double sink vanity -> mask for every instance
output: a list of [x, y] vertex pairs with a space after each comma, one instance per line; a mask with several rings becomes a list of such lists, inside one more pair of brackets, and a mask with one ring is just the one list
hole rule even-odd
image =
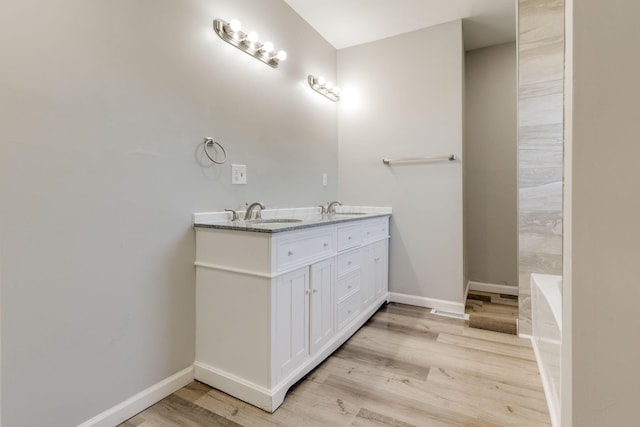
[[388, 249], [390, 208], [354, 207], [338, 206], [333, 213], [323, 214], [320, 208], [303, 208], [272, 210], [258, 210], [260, 218], [234, 219], [236, 212], [195, 213], [193, 219], [196, 235], [196, 343], [195, 379], [272, 413], [281, 405], [288, 389], [331, 354], [365, 323], [388, 298]]

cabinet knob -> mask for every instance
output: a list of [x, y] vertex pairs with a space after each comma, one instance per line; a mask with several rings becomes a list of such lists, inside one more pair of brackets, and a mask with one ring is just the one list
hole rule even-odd
[[323, 245], [324, 247], [328, 247], [328, 243], [325, 242]]
[[348, 261], [348, 265], [352, 265], [352, 261]]
[[317, 293], [319, 291], [317, 289], [313, 289], [313, 293]]
[[352, 236], [348, 236], [348, 240], [351, 240], [352, 238]]
[[288, 251], [288, 256], [292, 256], [294, 254], [293, 251]]
[[366, 234], [369, 235], [370, 235], [370, 232], [368, 230]]
[[348, 285], [348, 289], [351, 289], [352, 287], [352, 285]]
[[310, 294], [310, 290], [306, 289], [305, 292], [306, 295], [309, 295]]
[[380, 259], [380, 257], [376, 257], [378, 258], [374, 258], [374, 261], [379, 261]]
[[347, 313], [350, 314], [352, 313], [352, 310], [348, 310]]

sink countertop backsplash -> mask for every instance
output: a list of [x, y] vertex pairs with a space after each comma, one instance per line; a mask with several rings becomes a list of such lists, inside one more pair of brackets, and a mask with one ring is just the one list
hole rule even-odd
[[[319, 207], [290, 208], [276, 209], [263, 209], [261, 215], [263, 219], [290, 218], [302, 220], [300, 222], [284, 223], [253, 223], [243, 220], [231, 221], [231, 212], [205, 212], [193, 214], [193, 226], [201, 228], [211, 228], [270, 233], [274, 233], [330, 224], [383, 216], [392, 215], [392, 208], [388, 207], [354, 206], [337, 206], [336, 214], [326, 215], [321, 215]], [[244, 218], [244, 211], [238, 211], [239, 218]]]

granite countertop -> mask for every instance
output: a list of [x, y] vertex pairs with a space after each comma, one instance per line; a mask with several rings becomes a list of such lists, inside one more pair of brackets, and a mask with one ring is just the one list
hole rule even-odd
[[[373, 207], [341, 206], [336, 209], [336, 214], [330, 214], [320, 215], [320, 208], [266, 209], [262, 211], [262, 219], [278, 219], [283, 218], [301, 220], [296, 222], [276, 223], [261, 223], [241, 220], [231, 221], [231, 213], [225, 212], [193, 213], [193, 226], [197, 228], [207, 228], [233, 230], [249, 232], [276, 233], [332, 224], [392, 215], [392, 209], [387, 207]], [[238, 212], [239, 217], [243, 218], [244, 212]]]

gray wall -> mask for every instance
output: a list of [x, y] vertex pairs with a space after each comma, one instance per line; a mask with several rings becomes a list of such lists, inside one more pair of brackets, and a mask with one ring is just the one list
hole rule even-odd
[[467, 251], [469, 280], [486, 283], [517, 286], [517, 142], [516, 47], [514, 42], [496, 46], [468, 51], [465, 62], [466, 99], [465, 106], [465, 216], [466, 226], [465, 235]]
[[518, 39], [518, 195], [519, 256], [518, 260], [519, 276], [519, 333], [531, 334], [531, 302], [530, 273], [562, 274], [562, 220], [563, 140], [563, 83], [564, 61], [564, 0], [519, 0], [518, 7], [519, 32]]
[[629, 426], [638, 424], [638, 397], [640, 393], [640, 376], [638, 369], [640, 354], [638, 307], [640, 296], [638, 265], [640, 258], [640, 190], [640, 147], [638, 137], [640, 87], [638, 83], [640, 72], [640, 59], [637, 54], [640, 31], [637, 21], [640, 11], [640, 3], [618, 0], [604, 2], [595, 0], [573, 1], [573, 125], [571, 173], [572, 184], [571, 217], [572, 239], [565, 243], [571, 245], [571, 281], [564, 285], [570, 287], [572, 335], [564, 336], [563, 351], [568, 343], [572, 346], [573, 426]]
[[[11, 0], [3, 2], [0, 24], [2, 75], [0, 82], [0, 257], [2, 276], [2, 421], [5, 426], [72, 426], [86, 420], [192, 364], [194, 356], [194, 234], [190, 224], [192, 212], [242, 206], [247, 201], [261, 200], [269, 207], [314, 205], [337, 197], [337, 106], [309, 89], [305, 79], [310, 72], [336, 78], [336, 51], [281, 0], [227, 0], [59, 1]], [[289, 59], [274, 70], [225, 43], [212, 32], [213, 18], [238, 19], [289, 53]], [[212, 166], [203, 160], [201, 141], [211, 134], [224, 144], [230, 157], [224, 166]], [[230, 163], [247, 164], [249, 185], [230, 186]], [[322, 187], [322, 172], [329, 174], [329, 187]]]
[[454, 153], [462, 159], [463, 63], [461, 23], [457, 21], [338, 51], [338, 76], [345, 93], [339, 107], [339, 148], [340, 198], [350, 204], [384, 205], [393, 207], [390, 271], [390, 288], [392, 292], [407, 294], [421, 298], [435, 298], [463, 304], [462, 161], [386, 166], [381, 163], [383, 158], [413, 157]]

